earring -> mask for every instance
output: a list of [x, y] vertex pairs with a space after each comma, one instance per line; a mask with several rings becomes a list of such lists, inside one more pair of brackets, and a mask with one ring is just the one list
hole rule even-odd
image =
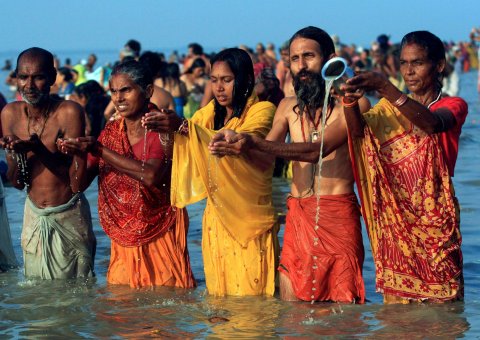
[[247, 89], [244, 95], [246, 98], [248, 95], [248, 89]]

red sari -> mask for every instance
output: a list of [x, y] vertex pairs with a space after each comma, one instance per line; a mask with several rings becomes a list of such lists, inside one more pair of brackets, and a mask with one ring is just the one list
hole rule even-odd
[[[186, 238], [188, 227], [188, 216], [185, 209], [178, 209], [169, 205], [170, 176], [166, 176], [161, 189], [145, 187], [141, 182], [119, 171], [100, 159], [99, 164], [99, 196], [98, 200], [99, 216], [102, 227], [112, 241], [111, 258], [107, 279], [108, 283], [121, 284], [128, 284], [132, 287], [163, 285], [182, 287], [195, 287], [195, 282], [190, 266]], [[163, 159], [164, 156], [157, 133], [148, 132], [145, 146], [143, 138], [137, 146], [130, 146], [123, 119], [108, 124], [98, 139], [103, 146], [125, 157], [138, 160]], [[144, 146], [146, 152], [143, 156]]]
[[387, 100], [383, 99], [369, 111], [364, 114], [366, 123], [364, 139], [349, 139], [354, 163], [354, 171], [362, 204], [363, 214], [369, 236], [376, 269], [376, 283], [377, 291], [393, 297], [403, 299], [443, 301], [461, 298], [463, 294], [463, 287], [461, 241], [458, 206], [444, 153], [438, 135], [428, 135], [405, 119]]

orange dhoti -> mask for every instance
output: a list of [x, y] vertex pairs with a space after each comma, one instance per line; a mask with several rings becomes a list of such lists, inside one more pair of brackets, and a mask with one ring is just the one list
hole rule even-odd
[[296, 297], [301, 300], [312, 301], [364, 302], [365, 294], [362, 271], [364, 251], [361, 234], [360, 214], [355, 194], [344, 194], [340, 195], [328, 195], [320, 196], [318, 227], [316, 229], [317, 197], [298, 198], [290, 197], [287, 201], [288, 212], [286, 219], [286, 226], [279, 270], [289, 277]]

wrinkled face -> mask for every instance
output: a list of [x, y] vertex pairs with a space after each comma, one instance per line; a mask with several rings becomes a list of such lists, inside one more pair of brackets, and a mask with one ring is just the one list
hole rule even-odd
[[227, 63], [223, 61], [218, 61], [214, 63], [210, 76], [213, 94], [218, 102], [223, 106], [229, 108], [227, 109], [232, 109], [234, 86], [235, 76]]
[[44, 101], [49, 97], [50, 87], [53, 83], [53, 79], [50, 79], [51, 75], [48, 74], [48, 67], [41, 59], [37, 59], [31, 55], [24, 55], [19, 61], [17, 72], [17, 87], [24, 101], [31, 105], [36, 105]]
[[302, 38], [295, 38], [290, 45], [290, 69], [293, 76], [298, 76], [301, 81], [308, 81], [311, 73], [319, 74], [321, 73], [321, 69], [324, 63], [324, 59], [319, 44], [314, 40]]
[[144, 107], [151, 96], [153, 91], [153, 86], [149, 85], [146, 91], [143, 91], [140, 86], [133, 82], [129, 76], [125, 74], [117, 74], [111, 77], [110, 84], [111, 98], [117, 111], [123, 118], [132, 118], [139, 117], [143, 114]]
[[430, 59], [429, 61], [427, 50], [423, 47], [417, 44], [412, 43], [404, 46], [401, 51], [400, 60], [400, 71], [407, 87], [410, 92], [417, 94], [421, 94], [434, 88], [435, 88], [438, 74], [443, 71], [444, 65], [443, 61], [439, 65], [435, 65]]

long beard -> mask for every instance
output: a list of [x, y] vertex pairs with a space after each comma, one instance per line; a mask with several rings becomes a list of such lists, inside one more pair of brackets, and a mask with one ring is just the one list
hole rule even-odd
[[[320, 73], [314, 73], [306, 70], [302, 70], [296, 75], [292, 75], [293, 79], [293, 84], [297, 99], [297, 104], [299, 109], [299, 113], [302, 114], [305, 109], [314, 111], [315, 110], [323, 105], [325, 94], [325, 83]], [[303, 76], [307, 76], [308, 78], [304, 80], [299, 79]]]

